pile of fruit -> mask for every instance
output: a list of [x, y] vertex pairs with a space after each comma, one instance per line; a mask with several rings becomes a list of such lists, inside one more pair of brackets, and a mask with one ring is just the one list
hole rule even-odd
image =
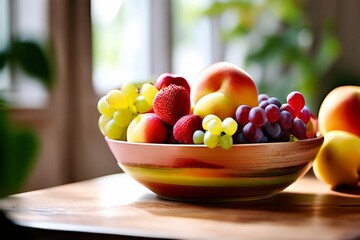
[[289, 93], [285, 102], [281, 102], [275, 97], [269, 96], [264, 93], [260, 94], [254, 81], [244, 70], [233, 64], [226, 62], [219, 62], [209, 66], [200, 72], [191, 86], [185, 78], [169, 73], [161, 74], [154, 83], [144, 83], [139, 89], [129, 83], [123, 84], [120, 89], [113, 89], [100, 99], [97, 106], [100, 113], [99, 126], [101, 133], [107, 138], [131, 142], [154, 143], [191, 144], [204, 144], [211, 149], [218, 146], [228, 150], [233, 144], [290, 141], [298, 139], [308, 139], [316, 136], [317, 128], [317, 119], [306, 105], [304, 96], [298, 90]]

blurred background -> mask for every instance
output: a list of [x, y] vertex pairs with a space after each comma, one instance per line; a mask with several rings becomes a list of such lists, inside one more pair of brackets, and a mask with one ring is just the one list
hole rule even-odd
[[360, 0], [237, 0], [199, 0], [195, 1], [175, 0], [61, 0], [0, 0], [0, 197], [17, 192], [39, 189], [121, 172], [96, 125], [99, 117], [96, 106], [98, 99], [111, 89], [128, 82], [154, 81], [160, 73], [171, 72], [184, 76], [190, 83], [202, 69], [216, 61], [228, 61], [236, 64], [246, 70], [256, 82], [260, 91], [279, 98], [283, 102], [290, 91], [299, 89], [305, 96], [309, 107], [316, 113], [324, 96], [334, 87], [347, 84], [360, 85], [360, 27]]

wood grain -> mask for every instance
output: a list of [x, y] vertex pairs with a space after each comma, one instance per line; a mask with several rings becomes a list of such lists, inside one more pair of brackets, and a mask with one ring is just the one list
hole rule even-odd
[[96, 179], [40, 190], [14, 195], [0, 201], [0, 206], [14, 222], [20, 225], [34, 228], [99, 234], [174, 239], [360, 239], [360, 196], [356, 194], [343, 193], [332, 191], [313, 177], [304, 177], [280, 193], [271, 198], [263, 200], [237, 203], [223, 203], [203, 204], [168, 201], [161, 199], [125, 174], [115, 174]]

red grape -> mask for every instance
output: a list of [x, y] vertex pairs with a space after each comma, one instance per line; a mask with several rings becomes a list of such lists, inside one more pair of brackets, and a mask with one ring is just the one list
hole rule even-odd
[[260, 102], [258, 106], [263, 109], [265, 109], [269, 104], [267, 100], [262, 100], [264, 101]]
[[276, 139], [279, 135], [281, 132], [281, 128], [279, 123], [266, 122], [266, 123], [263, 127], [264, 131], [268, 137], [269, 136], [272, 139]]
[[290, 130], [289, 128], [290, 133], [294, 135], [297, 139], [307, 139], [306, 130], [306, 126], [304, 122], [300, 119], [299, 118], [295, 118], [293, 124], [293, 126]]
[[290, 129], [293, 125], [293, 118], [292, 116], [288, 111], [284, 110], [280, 112], [280, 116], [279, 123], [282, 129], [286, 130]]
[[253, 124], [250, 122], [246, 124], [243, 129], [243, 134], [246, 140], [250, 142], [259, 142], [261, 141], [263, 137], [263, 133], [261, 129], [257, 127]]
[[280, 111], [279, 107], [278, 107], [274, 104], [269, 104], [265, 109], [267, 120], [270, 122], [277, 122], [279, 120], [280, 116]]
[[263, 101], [268, 99], [269, 97], [267, 94], [263, 93], [262, 93], [258, 95], [258, 102], [259, 104]]
[[302, 93], [298, 91], [293, 91], [288, 94], [285, 103], [281, 103], [277, 97], [271, 97], [264, 93], [258, 94], [258, 106], [252, 107], [245, 105], [240, 105], [236, 110], [235, 115], [235, 119], [238, 123], [239, 128], [233, 136], [233, 142], [238, 144], [241, 143], [277, 142], [283, 142], [290, 141], [290, 137], [293, 136], [298, 139], [307, 139], [306, 130], [306, 126], [313, 114], [309, 108], [305, 104], [305, 99]]
[[266, 118], [266, 114], [265, 110], [259, 107], [254, 107], [250, 110], [249, 115], [249, 121], [257, 127], [260, 127], [264, 125], [267, 119]]
[[273, 104], [280, 108], [282, 104], [281, 103], [276, 97], [271, 97], [266, 101], [270, 104]]
[[300, 111], [298, 113], [297, 117], [300, 118], [306, 125], [309, 122], [311, 115], [312, 114], [310, 110], [307, 106], [303, 106], [305, 107]]
[[241, 105], [236, 109], [235, 116], [235, 120], [242, 126], [246, 125], [249, 121], [248, 119], [249, 115], [249, 113], [251, 109], [249, 106], [245, 105]]
[[296, 113], [295, 109], [288, 104], [289, 103], [284, 103], [280, 108], [281, 111], [284, 110], [288, 111], [294, 119], [296, 117]]
[[287, 103], [296, 111], [301, 111], [305, 105], [305, 99], [303, 95], [298, 91], [293, 91], [289, 93], [287, 97]]

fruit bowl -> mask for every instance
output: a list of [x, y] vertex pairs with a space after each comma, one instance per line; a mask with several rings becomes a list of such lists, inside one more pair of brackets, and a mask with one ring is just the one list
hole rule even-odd
[[120, 168], [127, 174], [161, 198], [169, 200], [192, 202], [227, 202], [257, 200], [270, 197], [280, 192], [308, 172], [324, 140], [322, 136], [314, 138], [290, 142], [237, 144], [226, 150], [219, 147], [209, 148], [203, 145], [187, 144], [166, 144], [134, 143], [110, 139], [105, 137], [106, 141]]

